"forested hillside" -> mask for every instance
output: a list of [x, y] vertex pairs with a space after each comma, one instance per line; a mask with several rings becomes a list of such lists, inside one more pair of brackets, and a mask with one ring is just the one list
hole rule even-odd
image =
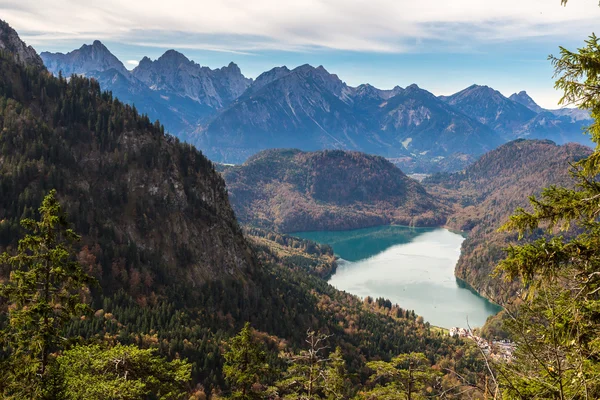
[[468, 231], [468, 235], [462, 246], [461, 255], [456, 268], [456, 275], [467, 282], [484, 295], [493, 299], [505, 295], [506, 287], [500, 278], [494, 278], [490, 276], [498, 262], [506, 256], [504, 249], [510, 244], [516, 242], [516, 234], [502, 233], [497, 231], [507, 220], [517, 207], [525, 205], [529, 196], [539, 194], [544, 187], [554, 184], [567, 186], [573, 184], [569, 172], [569, 164], [584, 158], [591, 153], [591, 149], [574, 143], [559, 146], [550, 141], [517, 140], [508, 143], [486, 154], [463, 172], [434, 175], [423, 182], [429, 192], [450, 204], [454, 204], [454, 210], [447, 223], [452, 228]]
[[19, 219], [33, 216], [44, 195], [51, 189], [56, 189], [77, 231], [84, 235], [85, 252], [95, 260], [92, 266], [106, 288], [113, 292], [122, 288], [139, 295], [140, 301], [179, 286], [181, 296], [193, 296], [192, 287], [216, 279], [242, 276], [253, 269], [255, 262], [230, 207], [222, 178], [214, 172], [212, 164], [194, 148], [164, 134], [162, 126], [137, 113], [134, 108], [124, 105], [100, 88], [96, 82], [84, 78], [58, 79], [35, 67], [24, 69], [13, 62], [4, 54], [0, 62], [1, 125], [0, 147], [2, 162], [0, 166], [0, 187], [3, 195], [0, 199], [0, 238], [2, 246], [14, 245], [20, 233]]
[[418, 182], [409, 178], [384, 158], [355, 152], [334, 151], [304, 152], [297, 150], [267, 150], [252, 157], [241, 166], [226, 167], [223, 172], [232, 204], [240, 221], [245, 224], [276, 229], [282, 232], [349, 229], [394, 223], [415, 226], [433, 226], [443, 224], [448, 208], [429, 195]]

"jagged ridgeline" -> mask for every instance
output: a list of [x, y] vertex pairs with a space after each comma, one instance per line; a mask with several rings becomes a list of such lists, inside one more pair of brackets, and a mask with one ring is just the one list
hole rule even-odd
[[581, 128], [591, 123], [589, 111], [569, 108], [555, 110], [543, 109], [523, 91], [508, 98], [490, 87], [473, 85], [451, 96], [437, 96], [414, 84], [384, 91], [366, 83], [353, 88], [322, 66], [314, 67], [307, 64], [290, 69], [285, 66], [276, 67], [261, 74], [254, 80], [245, 77], [235, 63], [215, 69], [200, 65], [174, 50], [168, 50], [154, 62], [145, 56], [131, 72], [98, 40], [66, 54], [42, 52], [41, 57], [49, 71], [56, 75], [76, 73], [97, 79], [103, 88], [110, 90], [123, 102], [133, 104], [154, 118], [159, 118], [172, 134], [199, 147], [214, 161], [240, 164], [259, 151], [275, 148], [296, 148], [306, 151], [329, 149], [354, 150], [391, 158], [403, 171], [427, 173], [462, 170], [479, 156], [509, 141], [519, 138], [551, 139], [559, 144], [574, 142], [591, 145], [589, 138], [581, 134]]
[[[102, 90], [96, 81], [76, 76], [56, 78], [50, 75], [33, 56], [22, 58], [24, 45], [6, 24], [1, 26], [0, 79], [0, 248], [12, 250], [23, 233], [18, 220], [35, 216], [43, 196], [53, 187], [82, 241], [75, 250], [80, 264], [100, 281], [100, 288], [94, 290], [92, 305], [97, 314], [73, 322], [63, 335], [73, 342], [105, 338], [159, 349], [164, 356], [188, 358], [193, 365], [193, 382], [203, 384], [207, 392], [217, 386], [223, 389], [221, 343], [249, 320], [256, 329], [281, 338], [281, 345], [301, 346], [307, 327], [334, 334], [331, 345], [341, 345], [358, 384], [366, 379], [365, 361], [412, 351], [425, 352], [433, 363], [452, 363], [463, 356], [462, 343], [439, 333], [410, 312], [383, 300], [363, 302], [354, 296], [337, 291], [315, 275], [332, 263], [331, 251], [324, 248], [302, 257], [306, 266], [290, 267], [290, 258], [299, 255], [292, 239], [265, 236], [250, 243], [244, 237], [228, 201], [224, 182], [213, 166], [199, 151], [163, 133], [163, 128]], [[9, 274], [7, 267], [1, 267], [0, 280]]]

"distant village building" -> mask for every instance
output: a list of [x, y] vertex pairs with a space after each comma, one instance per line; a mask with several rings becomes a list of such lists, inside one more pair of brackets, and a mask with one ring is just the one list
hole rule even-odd
[[471, 335], [470, 331], [468, 329], [456, 327], [453, 327], [449, 329], [449, 336], [453, 337], [457, 336], [460, 337], [470, 337]]
[[468, 338], [476, 342], [477, 346], [481, 349], [486, 356], [488, 355], [497, 360], [502, 360], [509, 363], [512, 360], [515, 347], [516, 347], [514, 343], [508, 340], [496, 341], [491, 342], [475, 335], [468, 329], [456, 327], [449, 328], [449, 336], [454, 337]]

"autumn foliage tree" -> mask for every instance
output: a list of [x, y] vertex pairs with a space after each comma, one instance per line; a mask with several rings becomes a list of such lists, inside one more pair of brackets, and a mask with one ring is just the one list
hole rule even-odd
[[83, 271], [81, 265], [72, 258], [71, 245], [80, 238], [69, 226], [65, 215], [53, 189], [45, 198], [39, 210], [40, 220], [25, 219], [21, 221], [24, 228], [30, 231], [18, 244], [17, 254], [2, 253], [0, 263], [8, 265], [11, 271], [8, 282], [0, 286], [0, 296], [9, 304], [8, 315], [8, 326], [1, 334], [3, 353], [9, 356], [3, 360], [0, 376], [0, 388], [6, 396], [35, 399], [49, 396], [49, 380], [53, 379], [50, 366], [54, 360], [52, 353], [61, 348], [64, 342], [61, 337], [61, 329], [74, 317], [80, 316], [91, 310], [85, 302], [85, 294], [93, 279]]

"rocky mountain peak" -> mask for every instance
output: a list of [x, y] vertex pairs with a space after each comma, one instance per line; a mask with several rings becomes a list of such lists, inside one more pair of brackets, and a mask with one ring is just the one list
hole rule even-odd
[[527, 93], [526, 91], [520, 91], [519, 93], [515, 93], [510, 96], [509, 99], [525, 106], [531, 110], [538, 113], [543, 111], [543, 108], [538, 105]]
[[167, 51], [155, 61], [149, 60], [146, 56], [132, 72], [135, 77], [153, 90], [167, 92], [184, 98], [188, 98], [202, 105], [217, 109], [221, 109], [237, 98], [248, 88], [252, 81], [244, 77], [239, 67], [233, 61], [227, 66], [213, 70], [208, 67], [204, 67], [189, 59], [178, 51], [172, 49]]
[[350, 96], [351, 90], [343, 81], [342, 82], [336, 74], [330, 74], [322, 65], [316, 68], [308, 64], [304, 64], [294, 69], [292, 72], [302, 79], [310, 78], [318, 85], [330, 92], [346, 103], [351, 102]]
[[390, 95], [393, 96], [397, 95], [398, 94], [404, 90], [403, 88], [397, 85], [390, 91]]
[[169, 74], [182, 68], [193, 69], [201, 69], [200, 65], [197, 64], [189, 59], [183, 54], [173, 49], [169, 49], [154, 61], [147, 57], [144, 57], [133, 71], [134, 76], [144, 82], [150, 79], [147, 75], [151, 73], [156, 74]]
[[195, 64], [194, 62], [189, 60], [185, 55], [173, 49], [169, 49], [162, 56], [157, 59], [157, 63], [164, 64], [169, 64], [174, 66], [180, 64]]
[[228, 70], [236, 73], [240, 73], [241, 75], [241, 71], [239, 67], [236, 63], [232, 62], [231, 62], [226, 66], [228, 67], [223, 67]]
[[355, 99], [365, 99], [380, 100], [385, 99], [389, 97], [387, 92], [379, 89], [369, 84], [362, 84], [353, 89], [353, 96]]
[[314, 72], [317, 69], [309, 64], [304, 64], [297, 67], [293, 70], [294, 73], [301, 74], [309, 74]]
[[474, 84], [469, 87], [461, 92], [463, 96], [468, 96], [473, 97], [493, 99], [494, 101], [498, 101], [502, 99], [506, 99], [500, 92], [486, 85], [480, 85]]
[[423, 99], [427, 99], [428, 101], [433, 99], [438, 100], [437, 97], [427, 90], [420, 88], [415, 82], [404, 89], [399, 88], [392, 90], [393, 95], [390, 97], [392, 98], [396, 96], [401, 96], [405, 97], [414, 98], [418, 97]]
[[66, 54], [45, 52], [41, 53], [41, 58], [49, 71], [56, 75], [61, 71], [64, 76], [69, 76], [73, 74], [82, 75], [89, 75], [94, 72], [102, 72], [114, 69], [128, 79], [130, 78], [129, 72], [117, 57], [113, 55], [107, 47], [99, 40], [95, 40], [91, 45], [84, 44], [82, 47]]
[[290, 69], [285, 66], [275, 67], [268, 71], [264, 72], [257, 77], [254, 81], [249, 89], [249, 94], [254, 93], [259, 90], [263, 87], [280, 78], [287, 75], [291, 72]]
[[43, 67], [44, 65], [43, 61], [37, 53], [31, 46], [27, 46], [20, 38], [17, 33], [9, 24], [2, 20], [0, 20], [0, 50], [8, 52], [12, 54], [15, 61], [22, 65], [31, 65], [39, 67]]
[[421, 90], [421, 88], [415, 83], [413, 83], [405, 88], [405, 91], [412, 92], [416, 92]]
[[467, 88], [453, 95], [440, 97], [444, 101], [467, 115], [488, 126], [502, 134], [511, 134], [520, 126], [535, 117], [536, 113], [523, 105], [507, 98], [498, 91], [488, 86], [476, 85], [472, 85]]

